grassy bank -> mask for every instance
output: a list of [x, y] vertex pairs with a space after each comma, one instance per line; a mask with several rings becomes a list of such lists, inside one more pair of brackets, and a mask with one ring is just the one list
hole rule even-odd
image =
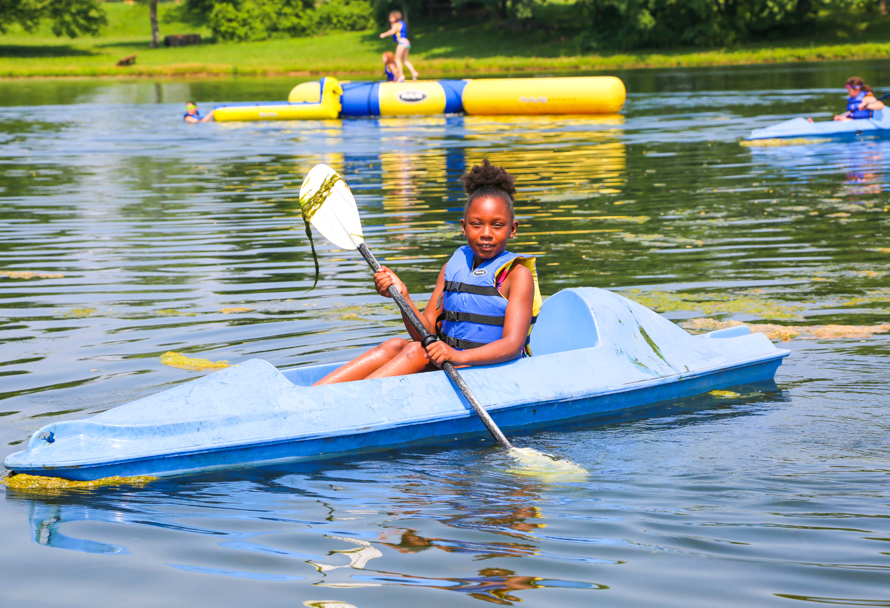
[[[0, 38], [0, 77], [74, 76], [283, 75], [348, 75], [375, 74], [380, 71], [380, 53], [391, 48], [391, 41], [381, 41], [375, 32], [334, 33], [322, 36], [247, 43], [224, 43], [175, 48], [148, 49], [149, 23], [146, 5], [106, 4], [110, 24], [98, 38], [67, 39], [53, 37], [47, 25], [33, 35], [14, 29]], [[829, 60], [875, 59], [890, 57], [890, 19], [884, 18], [861, 24], [836, 23], [804, 38], [768, 45], [754, 45], [704, 51], [650, 52], [581, 54], [574, 39], [541, 32], [515, 34], [483, 24], [460, 24], [419, 26], [412, 29], [412, 58], [424, 77], [445, 76], [451, 74], [594, 70], [642, 67], [667, 67], [753, 64]], [[175, 4], [160, 4], [161, 35], [195, 33], [210, 37], [207, 28]], [[115, 67], [118, 59], [136, 54], [135, 66]]]

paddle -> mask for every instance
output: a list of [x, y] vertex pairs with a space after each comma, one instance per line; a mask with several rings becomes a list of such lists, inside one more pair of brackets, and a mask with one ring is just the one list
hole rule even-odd
[[[315, 165], [306, 176], [300, 190], [300, 202], [304, 220], [311, 224], [326, 238], [340, 248], [346, 250], [358, 250], [374, 271], [379, 271], [381, 266], [364, 242], [361, 223], [356, 203], [349, 188], [339, 175], [327, 165]], [[505, 448], [512, 448], [511, 444], [476, 398], [469, 387], [450, 362], [445, 362], [442, 367], [451, 380], [471, 406], [496, 441]], [[387, 290], [411, 325], [421, 337], [421, 345], [425, 347], [439, 339], [430, 333], [408, 304], [396, 287], [392, 285]]]

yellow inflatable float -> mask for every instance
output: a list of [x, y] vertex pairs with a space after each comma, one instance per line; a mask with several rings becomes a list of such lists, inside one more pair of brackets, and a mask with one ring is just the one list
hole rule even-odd
[[221, 122], [238, 121], [332, 119], [340, 117], [341, 105], [340, 99], [343, 92], [342, 86], [337, 79], [326, 77], [315, 83], [315, 94], [313, 98], [292, 102], [229, 104], [214, 107], [214, 120]]
[[622, 109], [626, 95], [624, 84], [616, 77], [598, 76], [592, 77], [535, 78], [421, 81], [413, 82], [339, 82], [333, 78], [324, 78], [317, 82], [308, 82], [298, 85], [291, 91], [287, 102], [262, 104], [241, 104], [218, 106], [213, 112], [217, 121], [315, 119], [345, 117], [423, 115], [458, 113], [477, 115], [575, 114], [614, 114]]

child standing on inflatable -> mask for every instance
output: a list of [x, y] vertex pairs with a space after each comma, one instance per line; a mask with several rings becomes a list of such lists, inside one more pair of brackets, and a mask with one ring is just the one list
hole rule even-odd
[[397, 45], [395, 53], [395, 60], [398, 70], [396, 81], [400, 82], [404, 82], [404, 65], [410, 70], [413, 80], [417, 80], [418, 74], [411, 62], [407, 58], [411, 45], [407, 37], [407, 24], [403, 21], [401, 12], [396, 10], [391, 12], [388, 19], [392, 27], [387, 31], [379, 35], [381, 39], [391, 36]]
[[847, 103], [847, 111], [834, 117], [834, 121], [844, 121], [867, 118], [871, 118], [873, 112], [884, 108], [884, 103], [875, 98], [871, 88], [859, 77], [851, 77], [846, 81], [846, 86], [849, 97]]
[[410, 323], [405, 324], [414, 341], [393, 338], [363, 354], [330, 373], [315, 384], [327, 384], [402, 375], [435, 370], [448, 360], [456, 366], [487, 365], [510, 361], [529, 354], [527, 346], [533, 323], [541, 304], [534, 257], [522, 256], [506, 251], [507, 241], [515, 236], [518, 225], [513, 209], [515, 191], [514, 178], [501, 167], [493, 166], [487, 159], [461, 177], [468, 196], [461, 224], [468, 245], [458, 248], [440, 272], [430, 299], [422, 315], [413, 302], [403, 282], [386, 266], [374, 275], [375, 287], [380, 295], [388, 297], [388, 288], [394, 284], [428, 330], [440, 339], [424, 348]]

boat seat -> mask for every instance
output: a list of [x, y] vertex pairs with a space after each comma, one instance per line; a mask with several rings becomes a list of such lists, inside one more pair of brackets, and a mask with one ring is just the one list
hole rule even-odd
[[550, 297], [543, 303], [530, 338], [530, 344], [533, 356], [555, 353], [593, 347], [599, 343], [599, 336], [593, 311], [588, 301], [573, 289], [566, 289]]

